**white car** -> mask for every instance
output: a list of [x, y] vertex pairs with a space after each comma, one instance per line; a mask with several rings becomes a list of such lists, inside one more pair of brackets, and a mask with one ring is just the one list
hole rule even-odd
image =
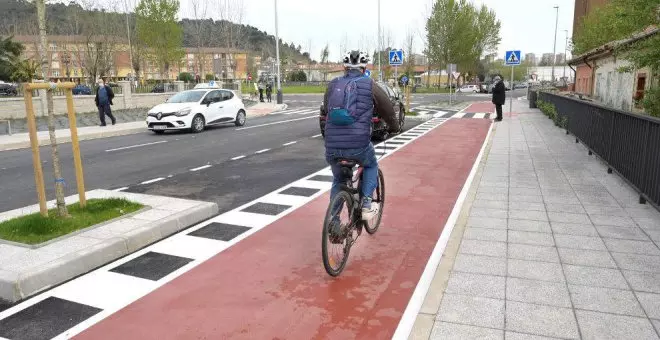
[[480, 91], [480, 88], [476, 85], [465, 85], [457, 90], [459, 91], [457, 92], [464, 92], [466, 93], [471, 92], [476, 93]]
[[169, 98], [166, 103], [160, 104], [149, 110], [146, 121], [148, 129], [158, 134], [163, 133], [168, 130], [189, 130], [196, 133], [202, 132], [206, 126], [233, 123], [237, 126], [243, 126], [246, 121], [246, 111], [242, 99], [232, 90], [220, 89], [216, 86], [211, 86], [199, 84], [194, 89], [181, 92]]

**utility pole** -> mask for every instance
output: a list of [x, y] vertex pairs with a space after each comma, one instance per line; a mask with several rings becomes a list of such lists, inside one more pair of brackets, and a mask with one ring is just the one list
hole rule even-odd
[[379, 81], [382, 82], [383, 80], [382, 74], [381, 57], [382, 46], [381, 37], [381, 2], [382, 1], [378, 0], [378, 71]]
[[568, 30], [564, 30], [566, 36], [565, 37], [565, 46], [564, 61], [562, 64], [563, 70], [563, 74], [564, 84], [567, 85], [566, 75], [567, 59], [568, 61], [567, 55], [568, 35]]
[[275, 12], [275, 19], [276, 41], [276, 45], [277, 79], [277, 104], [283, 104], [283, 96], [281, 87], [280, 62], [279, 44], [278, 25], [277, 1], [278, 0], [274, 0]]
[[555, 74], [556, 54], [556, 43], [558, 20], [558, 14], [559, 6], [552, 7], [556, 9], [556, 22], [554, 38], [553, 57], [551, 82], [554, 83], [555, 79]]

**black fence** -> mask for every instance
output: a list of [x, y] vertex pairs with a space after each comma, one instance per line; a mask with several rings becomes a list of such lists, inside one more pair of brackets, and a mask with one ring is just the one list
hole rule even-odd
[[546, 92], [539, 92], [538, 99], [553, 104], [560, 118], [567, 117], [567, 131], [576, 136], [576, 142], [580, 141], [589, 148], [589, 153], [595, 153], [608, 164], [608, 172], [616, 171], [640, 193], [640, 203], [650, 202], [657, 208], [660, 204], [660, 119], [627, 112], [611, 108], [594, 103]]

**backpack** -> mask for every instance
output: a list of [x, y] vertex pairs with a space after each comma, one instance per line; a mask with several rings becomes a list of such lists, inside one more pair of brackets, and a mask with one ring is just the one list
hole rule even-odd
[[351, 125], [356, 121], [357, 93], [357, 80], [361, 78], [353, 78], [343, 77], [336, 82], [330, 92], [328, 99], [328, 122], [334, 125], [343, 126]]

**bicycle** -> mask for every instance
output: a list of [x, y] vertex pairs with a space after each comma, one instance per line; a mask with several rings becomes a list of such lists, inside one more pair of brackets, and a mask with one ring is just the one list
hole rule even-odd
[[[362, 193], [361, 195], [363, 167], [355, 160], [340, 158], [335, 161], [341, 166], [342, 178], [344, 182], [336, 196], [331, 201], [324, 220], [322, 236], [322, 252], [323, 262], [326, 272], [333, 277], [337, 276], [344, 270], [351, 249], [361, 234], [363, 227], [370, 234], [375, 234], [380, 225], [384, 208], [385, 198], [385, 187], [383, 173], [379, 166], [378, 173], [378, 184], [371, 202], [381, 205], [377, 215], [370, 221], [362, 221]], [[341, 248], [341, 259], [335, 259], [330, 253], [331, 246], [337, 246]], [[342, 212], [346, 213], [348, 219], [347, 223], [343, 223], [341, 219]], [[352, 171], [357, 165], [357, 173]]]

